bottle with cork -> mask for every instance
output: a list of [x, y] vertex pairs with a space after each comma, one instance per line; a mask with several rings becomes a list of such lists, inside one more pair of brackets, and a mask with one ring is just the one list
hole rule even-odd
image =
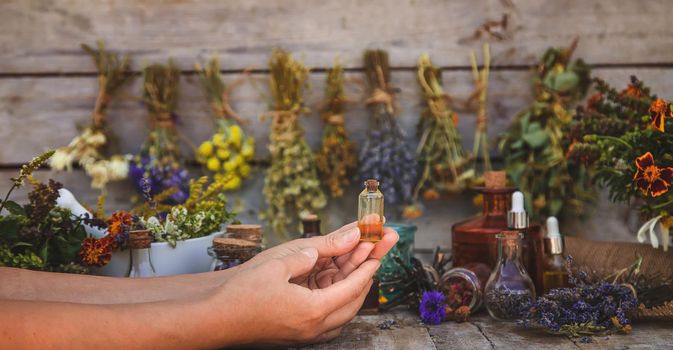
[[129, 277], [136, 278], [155, 277], [156, 273], [151, 260], [150, 251], [152, 239], [148, 230], [134, 230], [129, 232], [129, 245], [131, 256], [131, 266], [129, 274]]
[[320, 218], [315, 214], [309, 214], [302, 217], [302, 226], [303, 230], [301, 238], [308, 238], [316, 236], [321, 236], [320, 222]]
[[563, 239], [559, 230], [559, 226], [557, 218], [552, 216], [546, 220], [547, 234], [544, 240], [545, 254], [545, 260], [543, 276], [543, 294], [548, 293], [551, 289], [569, 287], [569, 276], [565, 267], [564, 248]]
[[361, 234], [360, 241], [378, 242], [383, 238], [384, 213], [384, 195], [379, 189], [379, 182], [374, 179], [369, 179], [364, 182], [365, 189], [359, 194], [358, 207], [358, 226]]

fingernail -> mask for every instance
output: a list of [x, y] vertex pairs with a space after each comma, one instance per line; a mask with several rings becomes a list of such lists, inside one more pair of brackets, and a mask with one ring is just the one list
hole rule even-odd
[[358, 228], [357, 227], [347, 231], [342, 234], [341, 240], [344, 245], [349, 244], [358, 239], [360, 233]]
[[312, 248], [305, 248], [301, 250], [301, 252], [310, 258], [313, 259], [317, 258], [318, 254], [317, 250], [316, 249], [311, 247]]

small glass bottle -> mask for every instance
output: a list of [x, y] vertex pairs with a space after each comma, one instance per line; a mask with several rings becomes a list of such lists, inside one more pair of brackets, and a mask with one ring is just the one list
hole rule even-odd
[[544, 241], [545, 249], [545, 260], [543, 276], [543, 294], [548, 293], [551, 289], [569, 287], [569, 276], [565, 266], [565, 260], [563, 254], [563, 240], [559, 230], [558, 220], [553, 216], [548, 218], [546, 223], [547, 229], [547, 236]]
[[361, 235], [360, 240], [363, 241], [377, 242], [381, 240], [383, 235], [384, 213], [384, 197], [379, 188], [379, 181], [370, 179], [364, 182], [365, 188], [359, 195], [358, 210], [358, 225]]
[[479, 263], [471, 263], [461, 267], [454, 267], [443, 274], [441, 278], [441, 286], [447, 297], [447, 305], [454, 310], [461, 306], [468, 306], [471, 313], [476, 312], [482, 305], [484, 288], [491, 273], [491, 268], [485, 264]]
[[303, 233], [301, 238], [308, 238], [321, 235], [320, 224], [320, 220], [318, 216], [314, 214], [310, 214], [303, 217], [302, 220]]
[[485, 305], [490, 315], [497, 320], [516, 320], [535, 297], [535, 288], [532, 280], [521, 263], [521, 255], [523, 234], [518, 231], [504, 231], [496, 235], [498, 254], [498, 260], [487, 282], [485, 289]]
[[148, 230], [135, 230], [129, 232], [129, 244], [131, 259], [131, 268], [129, 273], [129, 277], [134, 278], [155, 277], [156, 273], [151, 261], [150, 251], [151, 243], [151, 238]]

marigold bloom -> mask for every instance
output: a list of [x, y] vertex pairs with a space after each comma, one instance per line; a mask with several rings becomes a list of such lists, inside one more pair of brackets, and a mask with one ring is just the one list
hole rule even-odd
[[429, 200], [436, 200], [440, 198], [440, 193], [435, 190], [431, 189], [427, 189], [423, 194], [424, 199]]
[[112, 241], [108, 235], [99, 239], [92, 237], [86, 237], [82, 243], [79, 255], [83, 263], [90, 266], [98, 266], [100, 267], [106, 265], [111, 259], [112, 254], [111, 251], [111, 243]]
[[413, 220], [418, 218], [422, 215], [422, 211], [420, 207], [415, 205], [407, 205], [403, 210], [403, 214], [402, 212], [403, 217], [409, 220]]
[[598, 103], [599, 102], [603, 99], [603, 95], [600, 93], [596, 93], [592, 95], [591, 95], [587, 101], [587, 110], [596, 110], [596, 107]]
[[113, 213], [111, 217], [107, 220], [108, 228], [108, 233], [113, 237], [123, 231], [123, 225], [129, 226], [133, 224], [133, 218], [131, 214], [124, 211], [119, 211], [114, 213]]
[[649, 151], [635, 160], [637, 168], [636, 174], [634, 176], [634, 180], [639, 189], [642, 191], [645, 196], [650, 195], [653, 197], [657, 197], [667, 192], [673, 181], [673, 168], [669, 167], [664, 168], [660, 168], [655, 165], [653, 156]]
[[620, 94], [620, 95], [629, 96], [631, 97], [638, 98], [642, 96], [642, 93], [640, 89], [632, 84], [629, 84], [626, 89], [623, 90]]
[[658, 98], [651, 103], [649, 110], [652, 120], [651, 126], [659, 131], [664, 132], [664, 125], [665, 119], [667, 115], [673, 117], [673, 112], [671, 112], [669, 105], [664, 99]]

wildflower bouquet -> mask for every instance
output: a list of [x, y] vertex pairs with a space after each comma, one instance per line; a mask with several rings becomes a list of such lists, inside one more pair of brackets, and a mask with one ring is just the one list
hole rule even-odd
[[589, 68], [581, 59], [570, 61], [576, 42], [570, 48], [562, 49], [551, 48], [546, 51], [536, 68], [532, 84], [535, 101], [527, 108], [518, 114], [509, 129], [502, 137], [500, 144], [500, 150], [504, 158], [506, 170], [514, 185], [524, 193], [527, 210], [536, 219], [567, 214], [582, 214], [584, 204], [593, 198], [591, 179], [585, 167], [566, 159], [567, 137], [564, 130], [572, 120], [572, 113], [569, 109], [585, 95], [590, 84]]
[[177, 189], [168, 199], [174, 203], [183, 203], [188, 196], [188, 183], [189, 177], [187, 171], [184, 167], [178, 143], [178, 137], [175, 127], [177, 117], [174, 112], [177, 102], [180, 70], [171, 60], [168, 65], [153, 64], [144, 69], [144, 94], [151, 120], [151, 130], [139, 153], [135, 156], [130, 165], [130, 175], [138, 190], [142, 192], [144, 179], [148, 179], [151, 187], [151, 193], [155, 195], [169, 188], [173, 187]]
[[343, 196], [344, 189], [351, 181], [357, 166], [357, 157], [354, 144], [350, 140], [346, 132], [344, 114], [344, 106], [346, 99], [344, 92], [344, 80], [343, 67], [338, 64], [328, 71], [325, 93], [325, 106], [322, 112], [322, 119], [325, 124], [320, 148], [316, 155], [316, 164], [321, 180], [328, 185], [332, 196], [339, 197]]
[[303, 93], [306, 86], [309, 70], [300, 62], [293, 59], [291, 55], [281, 50], [274, 50], [270, 60], [270, 87], [273, 98], [272, 111], [267, 113], [271, 118], [271, 128], [269, 148], [271, 163], [265, 178], [263, 191], [268, 208], [260, 214], [261, 218], [269, 221], [274, 232], [284, 237], [289, 225], [299, 224], [298, 218], [303, 214], [317, 212], [326, 205], [326, 198], [321, 188], [313, 155], [304, 137], [304, 132], [298, 121], [298, 117], [303, 110]]
[[210, 140], [206, 140], [198, 147], [197, 156], [197, 161], [206, 166], [209, 171], [213, 172], [215, 181], [223, 181], [225, 190], [234, 190], [240, 188], [243, 179], [249, 176], [251, 169], [250, 162], [254, 156], [255, 139], [250, 136], [246, 136], [241, 126], [245, 121], [233, 111], [229, 103], [229, 94], [232, 86], [226, 87], [220, 75], [220, 67], [218, 58], [213, 58], [205, 68], [195, 67], [199, 73], [201, 84], [205, 92], [212, 101], [212, 107], [216, 117], [217, 130]]
[[[24, 268], [37, 270], [82, 273], [86, 271], [77, 255], [79, 247], [86, 234], [82, 223], [88, 218], [73, 218], [70, 210], [59, 207], [55, 204], [59, 196], [58, 190], [63, 186], [51, 179], [46, 185], [31, 179], [31, 174], [49, 159], [55, 151], [50, 151], [35, 158], [21, 168], [19, 176], [12, 179], [13, 183], [5, 198], [0, 204], [0, 213], [6, 209], [6, 214], [0, 216], [0, 266]], [[31, 181], [33, 189], [28, 195], [29, 203], [23, 206], [9, 199], [13, 190], [22, 186], [27, 179]]]
[[457, 129], [458, 116], [450, 107], [450, 96], [443, 91], [442, 84], [441, 71], [433, 65], [428, 55], [422, 55], [419, 60], [417, 70], [419, 84], [427, 107], [422, 114], [417, 127], [420, 141], [417, 150], [417, 158], [421, 167], [420, 178], [414, 190], [414, 199], [417, 199], [420, 193], [426, 199], [437, 199], [442, 195], [446, 195], [458, 192], [465, 188], [468, 180], [473, 176], [474, 170], [465, 169], [471, 159], [463, 148], [461, 138]]
[[575, 140], [570, 150], [569, 157], [585, 163], [596, 169], [596, 180], [599, 186], [609, 189], [612, 200], [637, 203], [644, 224], [638, 232], [638, 240], [643, 243], [649, 235], [653, 247], [657, 248], [660, 242], [656, 232], [658, 228], [664, 250], [667, 250], [670, 243], [670, 230], [673, 225], [673, 193], [670, 189], [673, 183], [673, 108], [670, 102], [656, 96], [637, 77], [631, 77], [631, 83], [622, 91], [616, 90], [600, 79], [595, 79], [597, 93], [588, 100], [586, 108], [579, 109], [572, 133]]
[[131, 77], [129, 68], [130, 60], [128, 56], [120, 59], [118, 55], [107, 51], [102, 42], [98, 42], [98, 50], [82, 43], [82, 47], [92, 58], [98, 71], [98, 93], [92, 115], [92, 124], [87, 127], [65, 147], [57, 149], [50, 162], [50, 166], [55, 170], [71, 170], [73, 162], [79, 164], [92, 179], [91, 188], [103, 189], [109, 181], [115, 181], [125, 179], [128, 174], [128, 161], [126, 156], [120, 155], [109, 156], [110, 146], [108, 142], [111, 138], [111, 134], [106, 125], [105, 114], [108, 104], [121, 87], [129, 82]]
[[362, 181], [373, 178], [379, 180], [381, 184], [381, 189], [385, 194], [386, 202], [394, 204], [411, 202], [417, 173], [416, 160], [413, 153], [406, 143], [407, 137], [398, 124], [395, 116], [397, 108], [395, 102], [393, 89], [390, 85], [390, 74], [388, 52], [381, 50], [367, 50], [364, 55], [365, 70], [371, 96], [366, 102], [370, 110], [369, 126], [367, 136], [367, 140], [360, 154], [360, 177]]
[[[178, 241], [205, 236], [221, 230], [221, 226], [234, 219], [236, 214], [227, 210], [227, 200], [224, 194], [226, 183], [215, 181], [206, 186], [209, 178], [205, 176], [198, 179], [190, 181], [189, 196], [183, 204], [176, 205], [167, 210], [167, 215], [162, 219], [159, 213], [150, 209], [154, 200], [150, 198], [150, 207], [144, 206], [134, 211], [143, 214], [139, 220], [151, 233], [155, 241], [162, 242], [167, 242], [174, 248]], [[146, 194], [150, 193], [148, 188]]]

